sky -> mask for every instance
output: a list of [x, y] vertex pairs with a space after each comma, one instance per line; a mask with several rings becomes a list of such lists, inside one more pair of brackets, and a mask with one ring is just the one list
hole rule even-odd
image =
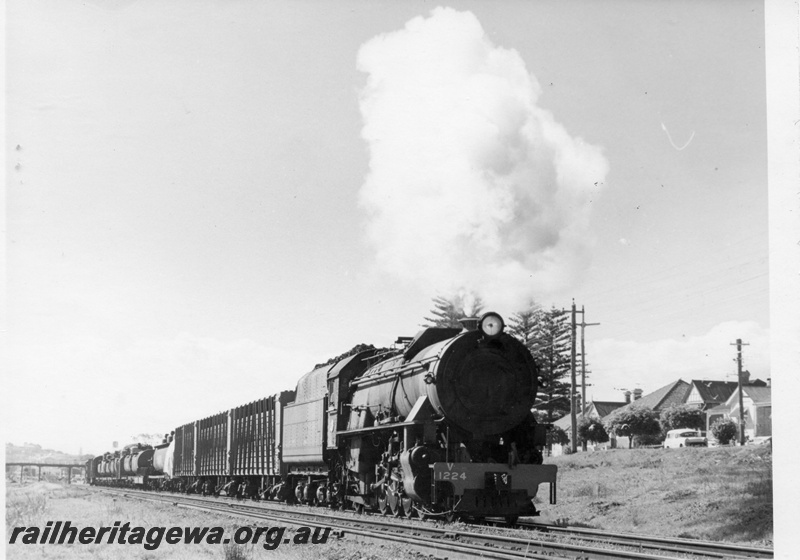
[[591, 399], [623, 400], [623, 390], [653, 391], [677, 379], [736, 380], [735, 339], [744, 340], [744, 365], [755, 378], [771, 378], [764, 5], [760, 2], [422, 2], [282, 2], [110, 1], [62, 2], [37, 0], [6, 3], [6, 349], [4, 425], [7, 442], [32, 442], [67, 452], [101, 453], [142, 433], [164, 433], [179, 425], [292, 387], [314, 365], [364, 342], [384, 346], [418, 331], [437, 294], [479, 294], [486, 307], [508, 317], [532, 300], [545, 307], [585, 309], [585, 337]]

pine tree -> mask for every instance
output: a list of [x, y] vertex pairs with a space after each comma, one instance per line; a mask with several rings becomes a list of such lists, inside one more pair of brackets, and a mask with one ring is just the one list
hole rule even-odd
[[545, 412], [547, 421], [552, 422], [570, 411], [569, 397], [570, 389], [568, 380], [571, 366], [571, 331], [567, 312], [552, 308], [547, 311], [540, 311], [537, 317], [536, 325], [527, 343], [540, 370], [540, 382], [536, 408]]
[[462, 294], [458, 294], [448, 298], [441, 296], [437, 296], [432, 299], [434, 303], [434, 307], [430, 312], [433, 317], [423, 317], [427, 324], [422, 325], [425, 327], [448, 327], [461, 328], [460, 319], [467, 317], [474, 317], [479, 315], [483, 309], [483, 303], [480, 297], [472, 293], [468, 300], [467, 295]]
[[513, 314], [509, 319], [509, 323], [507, 328], [507, 332], [519, 340], [527, 345], [535, 336], [537, 326], [541, 320], [541, 316], [543, 312], [541, 306], [531, 299], [528, 304], [528, 306], [525, 310]]

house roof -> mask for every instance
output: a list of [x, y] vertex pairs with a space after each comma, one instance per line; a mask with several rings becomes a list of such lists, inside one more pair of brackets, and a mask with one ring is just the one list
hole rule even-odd
[[707, 410], [706, 413], [707, 416], [710, 416], [714, 414], [726, 414], [730, 412], [730, 407], [725, 404], [721, 404]]
[[[771, 404], [771, 386], [743, 385], [744, 394], [748, 396], [755, 404]], [[728, 399], [725, 404], [727, 408], [732, 410], [738, 406], [738, 388]]]
[[691, 385], [681, 379], [679, 379], [667, 385], [620, 408], [620, 410], [628, 409], [634, 406], [642, 406], [651, 408], [655, 410], [660, 410], [676, 404], [680, 404], [684, 403], [691, 389]]
[[571, 428], [571, 418], [569, 414], [568, 414], [552, 423], [554, 425], [568, 432]]
[[[596, 401], [592, 400], [584, 409], [584, 414], [588, 415], [593, 405], [601, 419], [605, 417], [613, 411], [627, 404], [624, 402], [600, 401]], [[568, 432], [571, 428], [571, 418], [570, 413], [552, 423], [556, 426]]]
[[625, 406], [628, 403], [624, 402], [600, 401], [591, 401], [597, 411], [597, 414], [602, 418], [606, 417], [609, 414], [618, 408]]
[[734, 381], [720, 381], [698, 380], [692, 380], [692, 384], [697, 390], [704, 403], [724, 403], [736, 389], [738, 387], [738, 383]]
[[750, 385], [744, 385], [743, 387], [744, 393], [748, 395], [756, 404], [766, 404], [771, 402], [771, 387], [766, 387]]

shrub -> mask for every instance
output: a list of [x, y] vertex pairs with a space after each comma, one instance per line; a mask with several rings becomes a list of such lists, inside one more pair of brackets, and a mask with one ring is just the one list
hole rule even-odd
[[711, 427], [711, 431], [713, 435], [720, 444], [725, 445], [738, 436], [738, 424], [728, 417], [724, 419], [719, 419], [714, 422]]
[[658, 419], [658, 415], [652, 408], [638, 405], [618, 409], [613, 412], [606, 418], [604, 423], [607, 430], [619, 436], [626, 437], [631, 437], [633, 442], [637, 442], [644, 436], [653, 436], [660, 435], [661, 431], [661, 427]]
[[584, 418], [579, 423], [577, 428], [578, 440], [581, 443], [589, 441], [599, 443], [604, 443], [609, 441], [609, 436], [605, 428], [600, 420], [596, 418]]
[[659, 421], [664, 433], [673, 429], [690, 429], [703, 430], [705, 426], [703, 412], [698, 408], [692, 405], [684, 404], [672, 406], [663, 410], [660, 415]]
[[548, 447], [557, 444], [563, 445], [567, 445], [570, 441], [566, 431], [557, 426], [553, 425], [547, 432], [547, 438], [546, 442]]

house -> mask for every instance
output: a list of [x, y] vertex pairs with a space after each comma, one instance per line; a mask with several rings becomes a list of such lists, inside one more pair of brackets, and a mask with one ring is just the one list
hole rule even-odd
[[[669, 384], [660, 388], [652, 393], [634, 399], [633, 402], [622, 407], [618, 410], [623, 410], [635, 406], [639, 406], [648, 407], [659, 413], [663, 410], [672, 406], [679, 405], [684, 403], [691, 390], [691, 385], [681, 379], [679, 379]], [[611, 438], [610, 446], [613, 448], [631, 448], [630, 438], [626, 437], [619, 437], [609, 434]], [[638, 391], [640, 395], [642, 390], [638, 389], [634, 392], [634, 396]]]
[[[694, 405], [704, 412], [703, 424], [709, 427], [708, 414], [709, 411], [726, 403], [730, 397], [738, 389], [738, 381], [691, 380], [691, 388], [685, 402], [690, 405]], [[742, 382], [749, 386], [755, 386], [766, 387], [767, 383], [758, 379], [749, 382], [750, 373], [746, 371], [743, 374]], [[718, 411], [715, 419], [719, 417]]]
[[701, 410], [705, 411], [725, 403], [730, 396], [738, 388], [738, 383], [733, 381], [692, 380], [690, 391], [686, 399], [686, 404], [694, 405], [698, 406]]
[[[742, 401], [744, 410], [745, 430], [745, 436], [750, 439], [763, 436], [771, 436], [771, 386], [767, 384], [761, 385], [749, 384], [742, 386]], [[706, 427], [709, 432], [711, 427], [717, 419], [730, 418], [738, 424], [740, 419], [739, 404], [739, 391], [738, 386], [724, 403], [707, 411]]]
[[[605, 401], [590, 401], [583, 410], [583, 416], [590, 418], [595, 418], [601, 420], [617, 409], [625, 405], [630, 402], [630, 392], [626, 392], [627, 401], [623, 402]], [[571, 421], [571, 414], [566, 415], [552, 424], [562, 429], [571, 437], [572, 424]], [[556, 444], [551, 448], [551, 455], [556, 456], [563, 454], [566, 446], [571, 448], [571, 445], [563, 446]], [[609, 444], [606, 443], [596, 446], [596, 448], [607, 448]], [[581, 415], [578, 413], [578, 422], [580, 422]]]

